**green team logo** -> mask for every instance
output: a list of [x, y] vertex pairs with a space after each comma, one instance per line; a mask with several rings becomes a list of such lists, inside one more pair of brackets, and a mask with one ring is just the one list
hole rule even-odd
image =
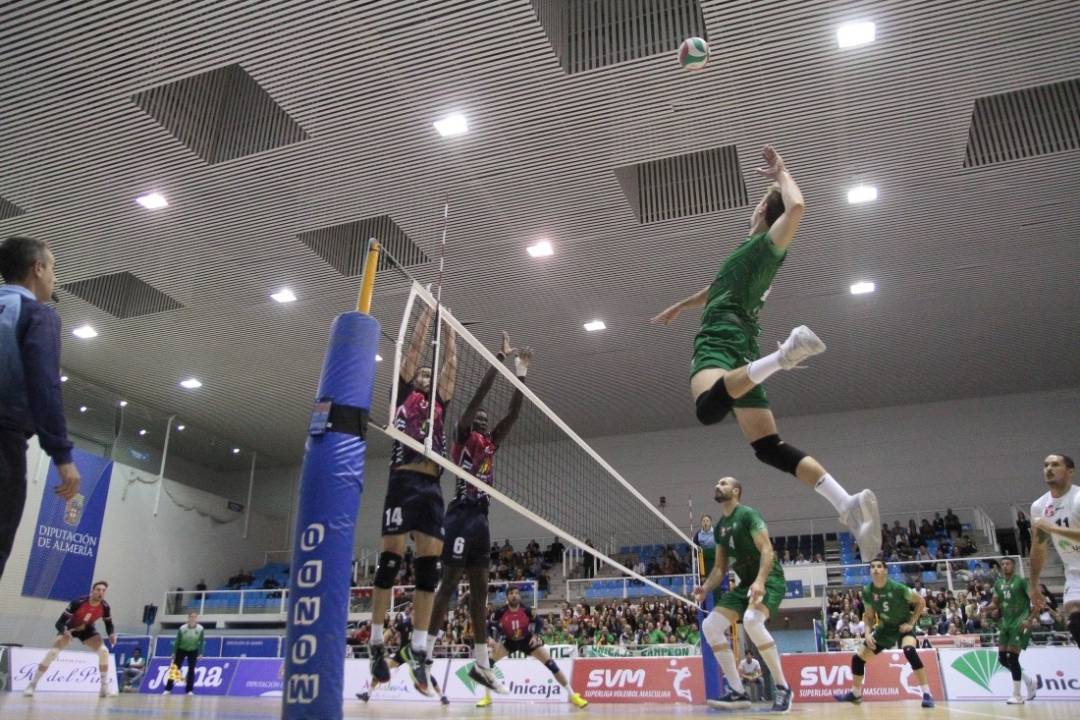
[[[479, 686], [469, 675], [470, 670], [475, 666], [474, 662], [462, 666], [455, 674], [462, 683], [470, 692], [474, 694]], [[497, 666], [492, 668], [496, 677], [501, 681], [505, 679], [504, 675]]]
[[1005, 672], [1005, 668], [999, 665], [996, 653], [991, 650], [975, 650], [963, 654], [952, 663], [952, 668], [978, 685], [988, 692], [992, 692], [990, 686], [990, 681], [997, 672]]

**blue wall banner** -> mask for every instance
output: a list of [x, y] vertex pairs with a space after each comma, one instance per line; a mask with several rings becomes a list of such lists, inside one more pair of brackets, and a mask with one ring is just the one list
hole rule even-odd
[[53, 493], [61, 481], [54, 465], [50, 465], [34, 534], [22, 591], [22, 596], [67, 601], [90, 593], [97, 556], [113, 464], [110, 460], [74, 448], [73, 459], [82, 477], [80, 493], [67, 502]]

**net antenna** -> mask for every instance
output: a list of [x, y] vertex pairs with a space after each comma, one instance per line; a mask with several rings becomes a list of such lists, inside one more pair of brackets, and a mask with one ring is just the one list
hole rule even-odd
[[[521, 393], [530, 404], [534, 430], [541, 441], [525, 449], [511, 437], [498, 452], [499, 457], [510, 455], [521, 462], [515, 466], [504, 459], [497, 461], [511, 470], [501, 469], [493, 487], [430, 448], [433, 432], [422, 443], [392, 426], [396, 410], [396, 381], [391, 384], [390, 422], [386, 426], [371, 425], [392, 439], [413, 450], [535, 524], [591, 556], [661, 593], [695, 608], [696, 603], [626, 566], [578, 537], [573, 528], [561, 527], [553, 520], [525, 506], [513, 493], [530, 495], [538, 488], [549, 492], [554, 481], [569, 483], [567, 489], [589, 494], [599, 503], [609, 503], [607, 514], [603, 508], [565, 507], [566, 498], [550, 492], [526, 500], [536, 507], [553, 507], [551, 512], [539, 511], [549, 516], [579, 512], [591, 522], [620, 523], [656, 544], [683, 545], [689, 547], [691, 574], [697, 566], [697, 548], [683, 531], [656, 508], [560, 418], [481, 343], [445, 308], [440, 307], [438, 298], [414, 280], [394, 350], [394, 372], [399, 373], [407, 333], [416, 303], [421, 303], [441, 314], [439, 326], [445, 323], [486, 372], [496, 368], [504, 388]], [[577, 464], [570, 468], [551, 468], [552, 448], [561, 449], [576, 459]], [[521, 492], [510, 486], [529, 473], [541, 473], [534, 484]], [[432, 365], [434, 386], [438, 366]], [[452, 426], [449, 417], [443, 417], [448, 429]], [[610, 503], [623, 503], [612, 511]], [[460, 374], [462, 351], [458, 350]], [[434, 428], [434, 421], [429, 419], [429, 428]]]
[[[449, 203], [447, 194], [444, 203], [443, 220], [436, 288], [435, 303], [433, 360], [432, 364], [429, 403], [429, 409], [428, 428], [434, 428], [437, 403], [438, 382], [442, 335], [442, 325], [441, 318], [443, 311], [441, 302], [448, 221]], [[429, 432], [424, 440], [425, 455], [432, 455], [435, 432]], [[391, 405], [391, 418], [395, 408]], [[395, 371], [399, 367], [395, 363]], [[402, 327], [407, 323], [403, 322]]]

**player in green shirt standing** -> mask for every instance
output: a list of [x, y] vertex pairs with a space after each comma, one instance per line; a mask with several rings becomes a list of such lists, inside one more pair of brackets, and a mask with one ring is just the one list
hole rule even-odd
[[721, 505], [722, 515], [714, 525], [716, 559], [712, 570], [702, 586], [694, 588], [693, 597], [700, 603], [721, 584], [730, 569], [738, 576], [738, 584], [723, 594], [702, 624], [702, 630], [716, 657], [731, 690], [718, 700], [708, 700], [710, 707], [726, 709], [749, 708], [750, 702], [737, 669], [734, 655], [727, 637], [727, 630], [738, 622], [741, 617], [747, 635], [755, 645], [768, 666], [775, 684], [773, 712], [787, 713], [791, 708], [792, 694], [784, 675], [775, 641], [765, 626], [765, 622], [778, 611], [786, 590], [785, 577], [771, 544], [765, 522], [757, 510], [741, 504], [743, 488], [740, 482], [731, 477], [725, 477], [716, 482], [714, 498]]
[[1025, 703], [1025, 697], [1021, 695], [1021, 680], [1026, 685], [1026, 700], [1035, 700], [1036, 685], [1031, 678], [1023, 674], [1019, 659], [1020, 653], [1027, 648], [1030, 638], [1031, 607], [1027, 580], [1015, 575], [1015, 564], [1013, 558], [1004, 558], [1001, 564], [1003, 576], [996, 580], [993, 589], [993, 597], [990, 608], [999, 610], [1000, 616], [998, 642], [999, 651], [998, 658], [1001, 665], [1010, 671], [1013, 682], [1013, 694], [1006, 702], [1011, 705]]
[[881, 530], [876, 496], [868, 489], [851, 496], [814, 458], [781, 439], [762, 383], [776, 371], [794, 369], [804, 360], [825, 351], [825, 344], [805, 325], [794, 328], [776, 352], [761, 357], [757, 342], [760, 331], [758, 316], [801, 221], [805, 207], [801, 191], [786, 168], [782, 157], [769, 145], [762, 150], [766, 166], [757, 171], [774, 182], [751, 216], [749, 236], [725, 261], [709, 286], [662, 311], [651, 322], [668, 325], [685, 309], [703, 307], [700, 329], [694, 341], [690, 383], [698, 420], [705, 425], [719, 423], [733, 410], [739, 427], [760, 461], [791, 475], [829, 500], [855, 538], [865, 561], [880, 554]]
[[890, 579], [885, 561], [880, 558], [876, 558], [870, 562], [871, 582], [863, 588], [864, 620], [866, 628], [864, 642], [852, 659], [853, 690], [833, 695], [837, 701], [857, 704], [861, 701], [866, 662], [881, 652], [899, 644], [919, 683], [922, 691], [922, 708], [934, 708], [934, 701], [931, 694], [925, 669], [917, 653], [917, 640], [913, 631], [926, 607], [925, 599], [918, 593], [903, 584]]
[[[198, 614], [191, 611], [188, 616], [188, 622], [179, 628], [174, 643], [174, 654], [173, 665], [176, 669], [177, 675], [185, 659], [189, 662], [186, 677], [186, 693], [189, 695], [193, 694], [195, 675], [195, 667], [199, 656], [204, 652], [205, 644], [205, 636], [203, 626], [197, 622]], [[174, 686], [174, 679], [171, 667], [170, 675], [165, 688], [165, 694], [171, 694]]]

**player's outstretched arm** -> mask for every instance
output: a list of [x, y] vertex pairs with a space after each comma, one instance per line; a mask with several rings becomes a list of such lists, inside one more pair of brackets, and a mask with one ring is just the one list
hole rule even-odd
[[774, 246], [782, 251], [787, 249], [793, 239], [801, 221], [805, 208], [804, 200], [800, 189], [786, 167], [782, 158], [770, 144], [763, 147], [762, 156], [766, 163], [765, 167], [759, 168], [757, 172], [777, 183], [784, 203], [784, 213], [769, 227], [768, 234]]
[[412, 331], [409, 342], [403, 354], [400, 369], [400, 378], [407, 383], [411, 383], [415, 378], [420, 360], [422, 347], [427, 335], [433, 316], [433, 310], [425, 304], [417, 321]]
[[[475, 415], [493, 384], [497, 370], [496, 366], [491, 366], [485, 373], [472, 398], [466, 407], [458, 421], [456, 432], [456, 438], [459, 443], [464, 443], [469, 435]], [[508, 335], [504, 330], [503, 334], [502, 347], [497, 356], [501, 360], [510, 355], [514, 351], [509, 342]]]
[[684, 309], [699, 308], [704, 306], [707, 301], [709, 286], [707, 286], [703, 289], [672, 305], [651, 319], [652, 324], [661, 324], [666, 325], [673, 321]]
[[[493, 443], [500, 444], [519, 417], [524, 395], [520, 389], [515, 389], [507, 414], [496, 426], [492, 434]], [[519, 380], [524, 383], [533, 352], [531, 347], [523, 347], [520, 351], [516, 351], [515, 358], [515, 373]]]
[[445, 403], [449, 403], [453, 396], [456, 383], [457, 355], [457, 334], [447, 322], [445, 335], [446, 339], [445, 352], [438, 383], [438, 393], [441, 400]]

